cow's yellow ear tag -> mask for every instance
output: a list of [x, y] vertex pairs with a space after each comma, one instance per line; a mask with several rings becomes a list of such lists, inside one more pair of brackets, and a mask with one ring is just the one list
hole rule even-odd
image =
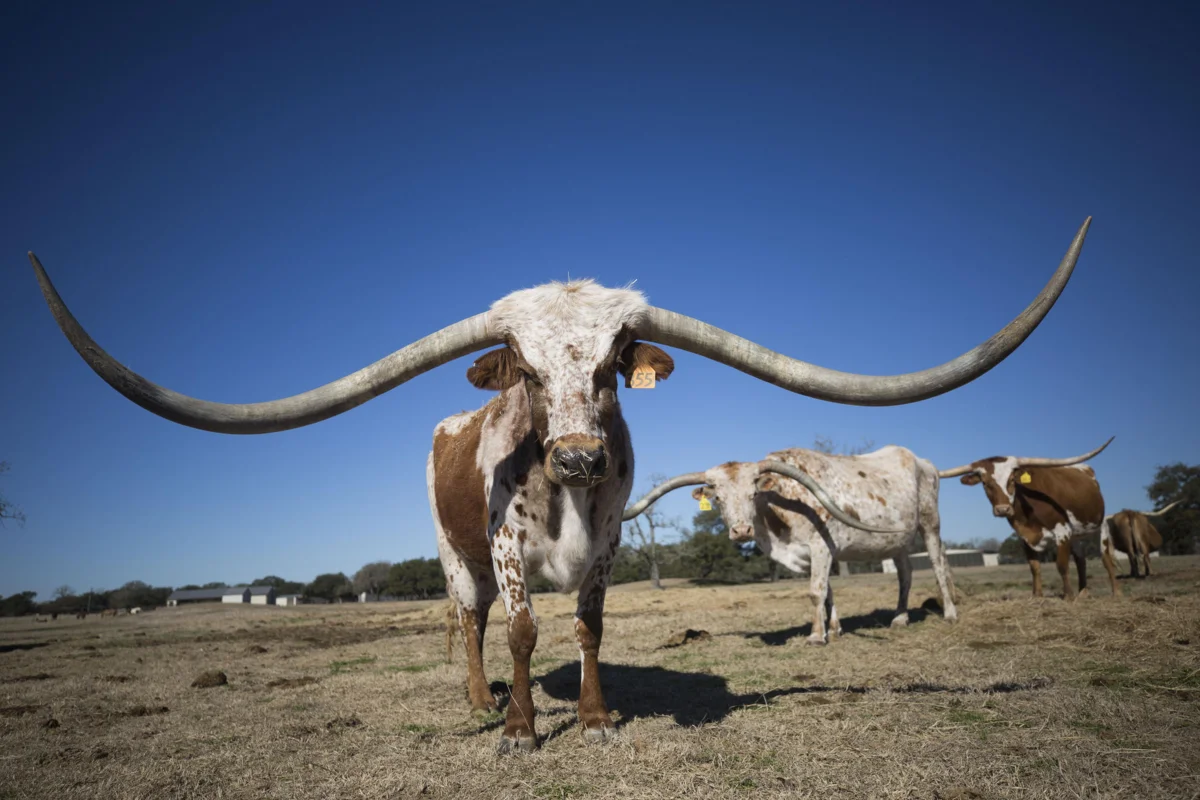
[[701, 511], [707, 511], [712, 510], [711, 500], [705, 495], [701, 495], [699, 502], [699, 507]]
[[629, 387], [635, 389], [651, 389], [655, 388], [656, 374], [654, 368], [650, 366], [639, 366], [634, 369], [630, 379]]
[[1027, 484], [1031, 483], [1031, 475], [1027, 472], [1023, 472], [1018, 480], [1022, 484]]

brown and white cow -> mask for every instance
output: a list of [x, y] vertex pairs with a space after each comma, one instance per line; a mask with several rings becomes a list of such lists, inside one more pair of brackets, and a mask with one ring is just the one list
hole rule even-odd
[[942, 596], [945, 620], [957, 620], [953, 583], [940, 537], [937, 469], [902, 446], [888, 446], [870, 453], [853, 456], [831, 455], [804, 449], [788, 449], [771, 453], [762, 462], [730, 462], [700, 473], [685, 474], [662, 484], [626, 510], [625, 518], [630, 520], [667, 492], [685, 485], [699, 485], [691, 494], [716, 500], [734, 542], [755, 541], [767, 556], [795, 572], [810, 571], [810, 590], [814, 612], [809, 644], [826, 645], [829, 633], [842, 633], [829, 579], [833, 561], [876, 561], [894, 558], [899, 580], [899, 599], [892, 626], [907, 625], [912, 570], [907, 551], [918, 534], [923, 537]]
[[1091, 222], [1085, 220], [1048, 284], [1015, 320], [977, 347], [940, 366], [905, 375], [869, 376], [837, 372], [794, 359], [690, 317], [650, 305], [638, 291], [602, 287], [589, 281], [553, 283], [513, 293], [495, 303], [492, 309], [439, 330], [348, 376], [303, 394], [264, 403], [224, 404], [188, 397], [148, 381], [108, 355], [83, 329], [64, 304], [35, 256], [29, 255], [44, 296], [63, 333], [92, 369], [126, 398], [175, 423], [220, 433], [257, 434], [292, 429], [333, 417], [448, 361], [496, 345], [504, 346], [481, 357], [467, 373], [475, 386], [500, 392], [482, 409], [446, 419], [437, 427], [427, 467], [429, 494], [438, 530], [439, 550], [459, 607], [467, 652], [471, 703], [476, 709], [494, 706], [482, 677], [481, 647], [486, 606], [498, 593], [505, 605], [515, 678], [500, 751], [537, 747], [528, 667], [538, 631], [525, 580], [539, 570], [564, 591], [580, 589], [575, 625], [582, 661], [579, 715], [588, 739], [606, 739], [613, 725], [600, 690], [598, 664], [604, 598], [625, 505], [633, 480], [633, 452], [616, 395], [618, 374], [665, 377], [673, 366], [669, 356], [648, 342], [685, 349], [796, 393], [850, 405], [897, 405], [933, 397], [975, 380], [1013, 352], [1045, 317], [1070, 278]]
[[[1117, 552], [1125, 553], [1130, 562], [1130, 578], [1150, 577], [1150, 554], [1160, 549], [1163, 542], [1162, 537], [1148, 517], [1164, 515], [1181, 501], [1176, 501], [1156, 511], [1141, 512], [1128, 509], [1106, 516], [1101, 529], [1101, 549], [1111, 557]], [[1144, 564], [1144, 576], [1139, 574], [1139, 560]]]
[[[1056, 562], [1063, 584], [1063, 597], [1069, 600], [1075, 598], [1069, 583], [1069, 564], [1072, 557], [1075, 561], [1081, 597], [1086, 591], [1086, 559], [1083, 540], [1098, 533], [1104, 520], [1104, 500], [1092, 468], [1082, 463], [1101, 453], [1112, 442], [1112, 437], [1099, 448], [1077, 457], [1058, 459], [999, 456], [981, 460], [938, 473], [941, 478], [961, 477], [961, 483], [969, 486], [982, 484], [993, 509], [994, 516], [1006, 518], [1022, 543], [1032, 572], [1034, 596], [1042, 597], [1042, 588], [1039, 555], [1052, 546], [1056, 549]], [[1120, 595], [1111, 554], [1102, 551], [1102, 560], [1107, 570], [1114, 595]]]

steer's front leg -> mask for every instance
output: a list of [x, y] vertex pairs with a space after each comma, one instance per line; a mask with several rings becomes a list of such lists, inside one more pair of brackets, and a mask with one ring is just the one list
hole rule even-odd
[[578, 715], [586, 741], [599, 742], [611, 737], [614, 726], [600, 687], [598, 664], [598, 655], [603, 633], [603, 613], [606, 591], [619, 539], [619, 531], [609, 550], [599, 556], [580, 587], [575, 623], [575, 630], [582, 663]]
[[509, 645], [514, 664], [514, 675], [505, 727], [497, 750], [501, 754], [518, 751], [532, 752], [537, 749], [538, 743], [534, 725], [535, 713], [530, 684], [530, 659], [537, 642], [537, 620], [533, 613], [525, 580], [523, 559], [517, 535], [508, 525], [502, 525], [493, 535], [492, 550], [495, 572], [507, 616]]

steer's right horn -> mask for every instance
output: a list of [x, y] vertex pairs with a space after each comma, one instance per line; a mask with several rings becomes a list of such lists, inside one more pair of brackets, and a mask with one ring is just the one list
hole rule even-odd
[[835, 371], [783, 355], [697, 319], [652, 306], [638, 332], [642, 339], [679, 348], [718, 361], [748, 374], [796, 393], [843, 404], [878, 406], [906, 404], [940, 395], [978, 378], [1010, 355], [1034, 330], [1053, 306], [1068, 282], [1083, 246], [1091, 221], [1090, 215], [1083, 223], [1051, 279], [1028, 307], [1014, 320], [979, 346], [942, 365], [919, 372], [887, 376], [873, 376]]
[[684, 474], [665, 481], [652, 489], [645, 495], [625, 510], [622, 517], [622, 521], [628, 521], [633, 519], [643, 512], [651, 505], [666, 494], [676, 489], [688, 486], [706, 484], [707, 480], [703, 472]]
[[1101, 452], [1115, 439], [1114, 435], [1102, 445], [1094, 450], [1079, 456], [1059, 459], [1045, 458], [1017, 458], [1017, 465], [1021, 467], [1058, 467], [1069, 466], [1087, 461]]
[[463, 320], [433, 333], [352, 374], [307, 392], [275, 401], [244, 404], [227, 404], [195, 399], [160, 386], [135, 373], [104, 351], [87, 333], [65, 305], [36, 256], [30, 251], [29, 256], [45, 299], [60, 328], [80, 355], [97, 374], [121, 394], [146, 409], [171, 421], [194, 428], [227, 434], [259, 434], [299, 428], [343, 413], [427, 371], [464, 355], [502, 342], [501, 338], [490, 331], [487, 312]]

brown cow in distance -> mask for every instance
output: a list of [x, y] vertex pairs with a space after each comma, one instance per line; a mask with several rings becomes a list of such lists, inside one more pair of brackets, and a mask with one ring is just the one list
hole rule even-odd
[[[1021, 541], [1032, 571], [1034, 596], [1043, 596], [1039, 555], [1053, 545], [1056, 549], [1056, 562], [1063, 584], [1063, 597], [1068, 600], [1075, 599], [1069, 583], [1069, 562], [1074, 559], [1077, 571], [1080, 597], [1086, 593], [1086, 557], [1083, 547], [1083, 539], [1099, 532], [1104, 522], [1104, 501], [1093, 470], [1082, 463], [1103, 451], [1112, 442], [1111, 437], [1103, 446], [1083, 455], [1065, 459], [992, 457], [939, 473], [940, 478], [960, 477], [964, 485], [983, 484], [995, 516], [1006, 518]], [[1102, 550], [1102, 557], [1114, 595], [1120, 595], [1112, 555]]]
[[[1150, 554], [1159, 550], [1163, 542], [1162, 536], [1147, 517], [1164, 515], [1181, 501], [1176, 501], [1157, 511], [1143, 512], [1126, 509], [1106, 517], [1101, 532], [1101, 550], [1112, 556], [1118, 551], [1125, 553], [1129, 557], [1132, 578], [1150, 577]], [[1139, 574], [1139, 559], [1144, 564], [1144, 576]]]

